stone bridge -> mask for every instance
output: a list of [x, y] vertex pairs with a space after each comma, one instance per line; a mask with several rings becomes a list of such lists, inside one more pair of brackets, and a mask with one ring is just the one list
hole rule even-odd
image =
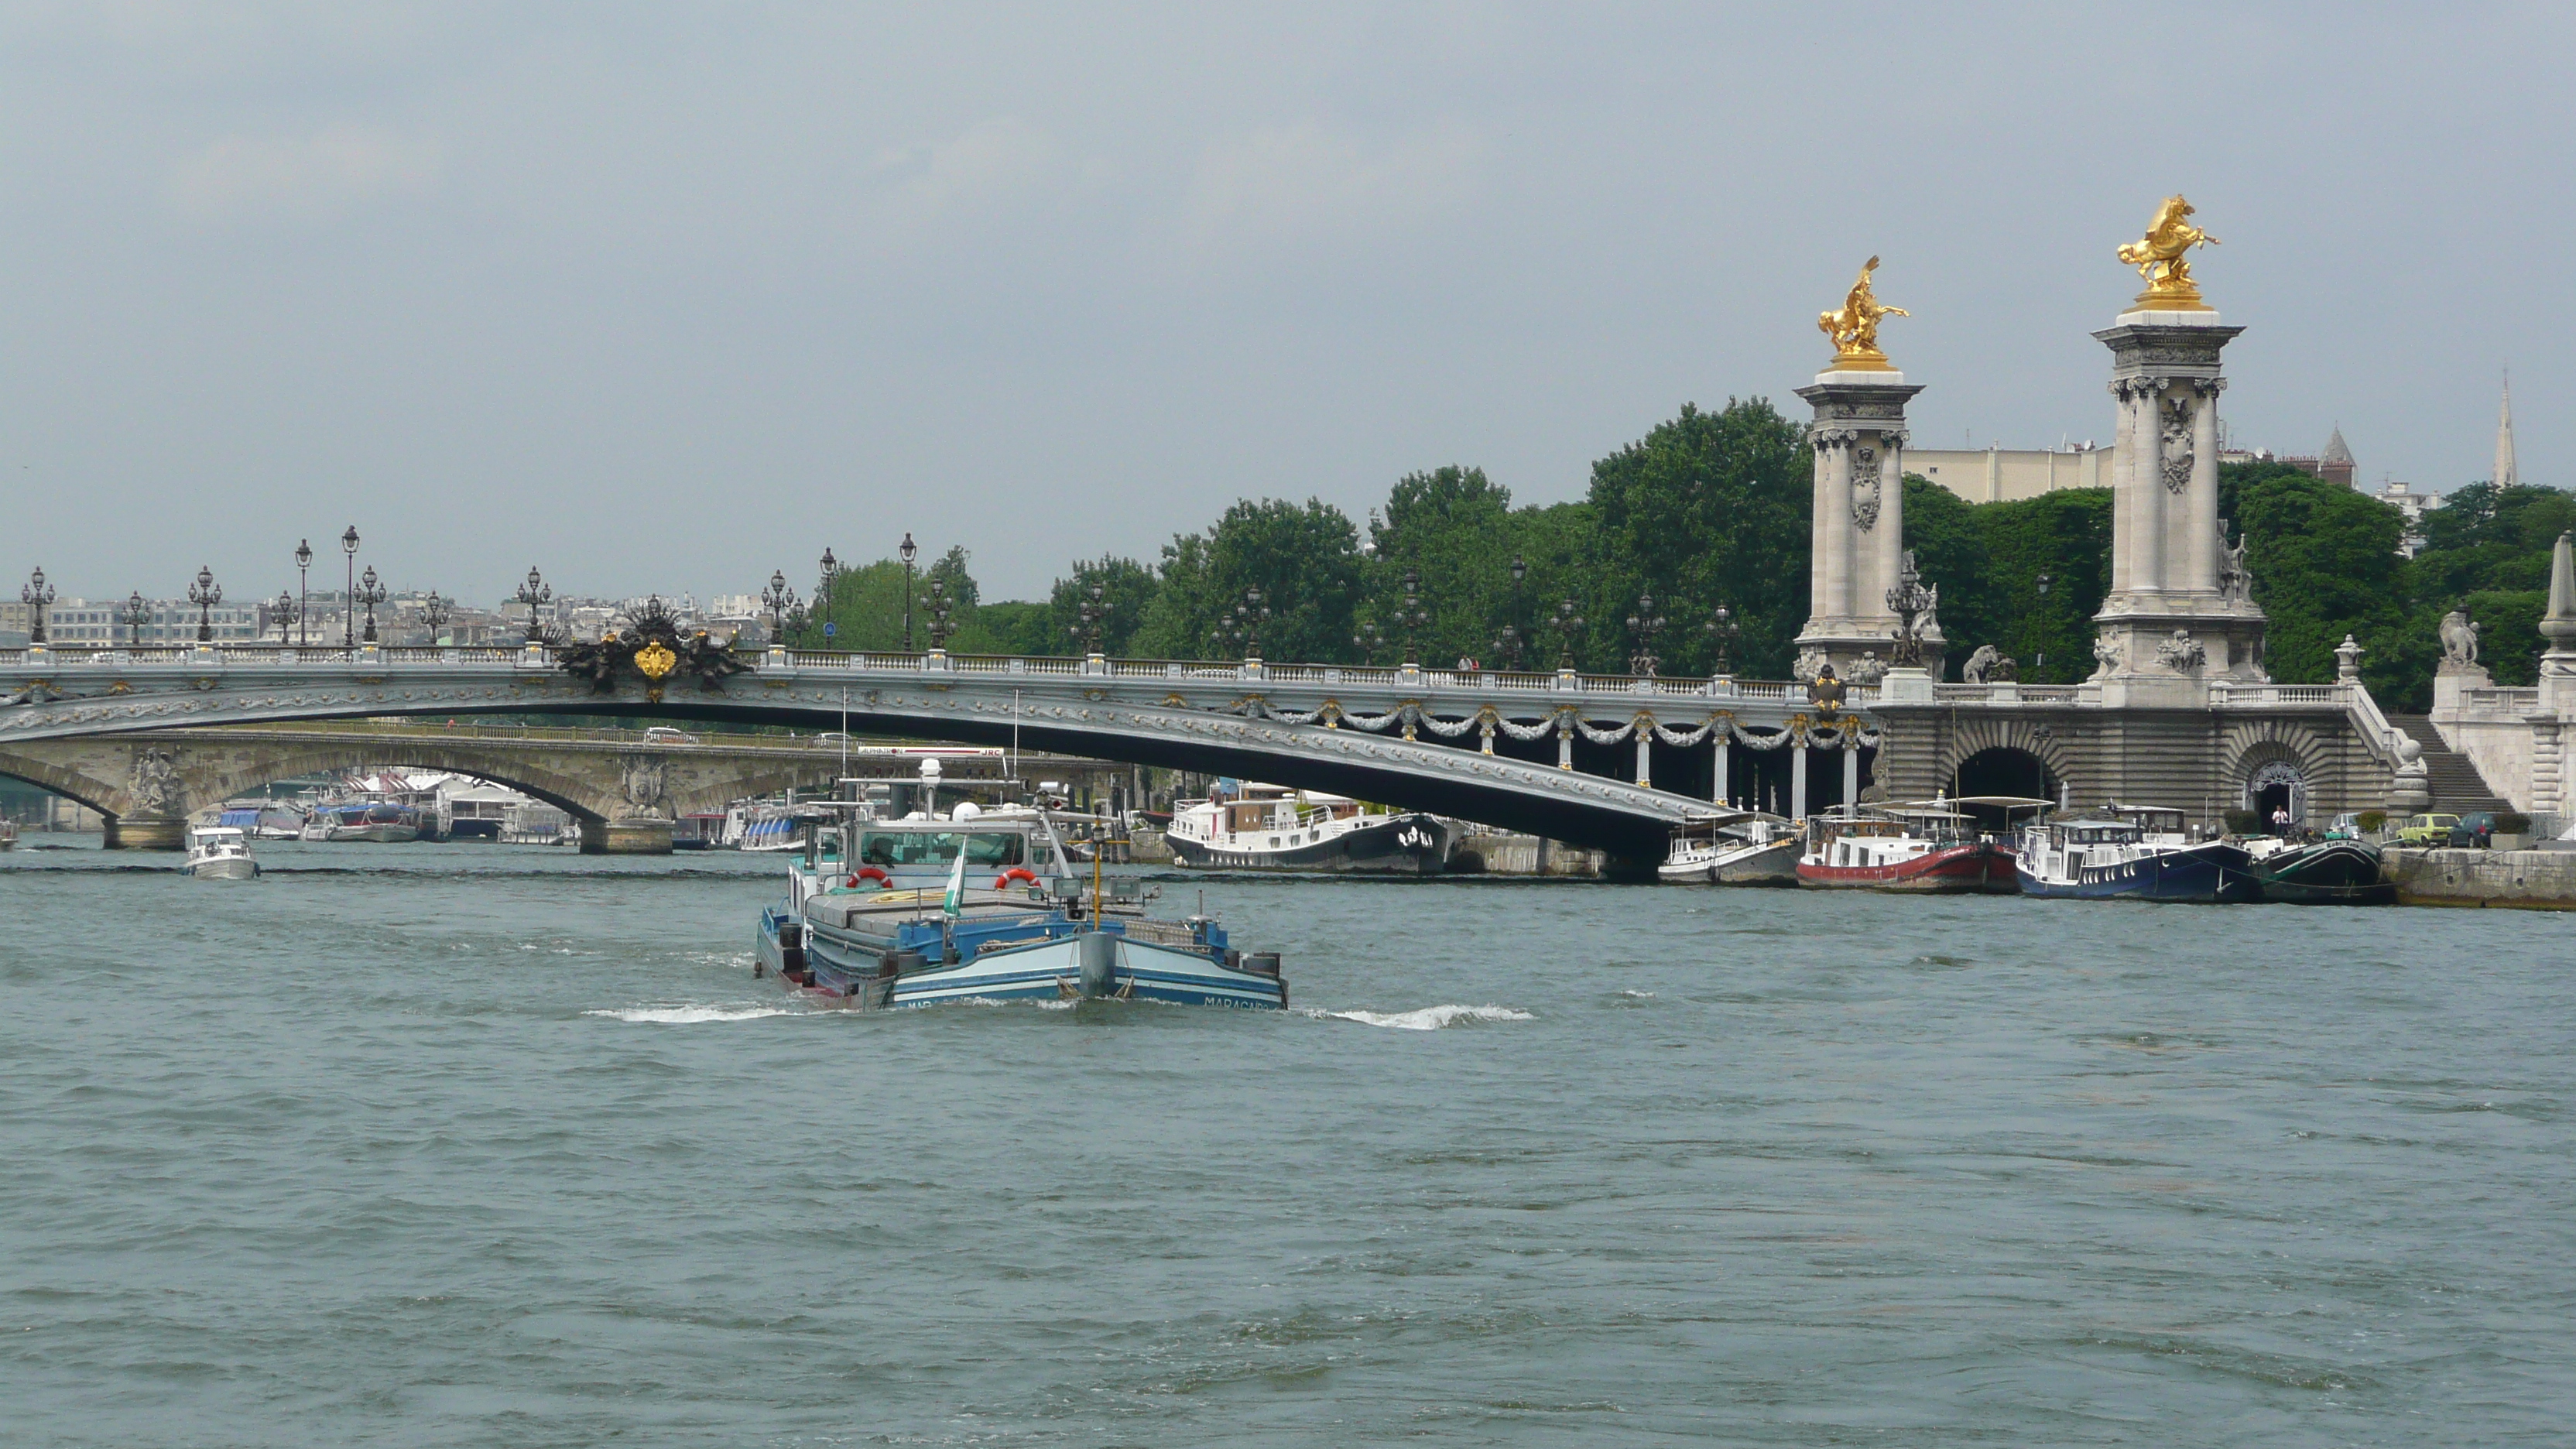
[[[33, 782], [109, 816], [110, 848], [169, 848], [183, 838], [177, 820], [277, 780], [327, 771], [394, 765], [453, 771], [509, 786], [562, 809], [583, 824], [583, 849], [592, 853], [665, 853], [678, 816], [722, 809], [733, 800], [793, 789], [821, 794], [845, 773], [842, 751], [809, 735], [711, 733], [692, 743], [656, 743], [631, 730], [370, 724], [234, 725], [14, 742], [0, 753], [0, 773]], [[1020, 763], [1032, 779], [1079, 780], [1111, 768], [1094, 761], [1029, 756]], [[1002, 777], [1001, 760], [945, 760], [945, 779], [963, 782]], [[850, 772], [887, 773], [882, 756], [847, 762]]]
[[[1272, 664], [788, 652], [738, 656], [749, 667], [729, 677], [570, 677], [547, 649], [226, 647], [0, 650], [0, 770], [89, 802], [115, 818], [121, 843], [165, 845], [177, 838], [187, 807], [232, 780], [354, 761], [347, 746], [274, 738], [266, 762], [189, 766], [138, 737], [176, 728], [387, 716], [578, 715], [733, 721], [982, 744], [1275, 781], [1518, 829], [1638, 860], [1660, 858], [1669, 826], [1707, 813], [1711, 799], [1752, 799], [1788, 810], [1856, 794], [1875, 737], [1864, 714], [1818, 712], [1793, 685], [1738, 681]], [[679, 810], [747, 780], [698, 774], [677, 751], [532, 750], [520, 764], [424, 749], [399, 762], [448, 766], [513, 785], [608, 826], [607, 839], [638, 849]], [[780, 760], [777, 782], [811, 780], [810, 765]], [[1808, 755], [1832, 752], [1811, 782]]]

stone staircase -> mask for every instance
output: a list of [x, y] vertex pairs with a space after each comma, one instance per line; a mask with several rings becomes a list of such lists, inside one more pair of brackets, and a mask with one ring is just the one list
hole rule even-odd
[[2510, 804], [2491, 790], [2470, 759], [2449, 749], [2427, 715], [2388, 714], [2388, 723], [2412, 737], [2423, 747], [2422, 760], [2428, 769], [2432, 798], [2431, 811], [2463, 814], [2472, 811], [2510, 811]]

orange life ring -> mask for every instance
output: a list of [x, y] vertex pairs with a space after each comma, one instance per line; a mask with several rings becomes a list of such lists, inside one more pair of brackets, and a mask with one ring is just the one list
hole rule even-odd
[[863, 867], [849, 877], [848, 885], [855, 889], [862, 879], [872, 880], [881, 887], [889, 885], [891, 879], [888, 873], [876, 866], [871, 865]]
[[1036, 884], [1038, 879], [1032, 872], [1024, 868], [1014, 867], [1000, 874], [994, 879], [992, 888], [996, 890], [1007, 889], [1010, 882], [1015, 879], [1028, 884]]

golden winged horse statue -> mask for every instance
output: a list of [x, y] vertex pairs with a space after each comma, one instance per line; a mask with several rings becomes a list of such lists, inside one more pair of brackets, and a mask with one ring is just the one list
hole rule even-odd
[[1885, 316], [1909, 316], [1905, 309], [1883, 305], [1875, 297], [1870, 278], [1881, 259], [1873, 255], [1864, 265], [1839, 310], [1821, 313], [1818, 322], [1819, 329], [1835, 341], [1837, 349], [1836, 368], [1885, 369], [1889, 363], [1877, 344], [1878, 326]]
[[2160, 206], [2144, 238], [2118, 248], [2118, 260], [2136, 266], [2149, 286], [2136, 300], [2141, 304], [2181, 305], [2185, 311], [2203, 306], [2184, 254], [2193, 246], [2220, 243], [2188, 220], [2196, 211], [2180, 194], [2167, 198]]

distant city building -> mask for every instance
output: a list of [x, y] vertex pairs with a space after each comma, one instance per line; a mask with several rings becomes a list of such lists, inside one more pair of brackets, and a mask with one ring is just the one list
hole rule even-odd
[[2067, 488], [2110, 488], [2110, 450], [2087, 443], [2055, 450], [2007, 450], [1997, 446], [1982, 450], [1904, 449], [1902, 462], [1906, 472], [1917, 474], [1972, 503], [2020, 500]]
[[[95, 602], [80, 598], [61, 598], [44, 610], [48, 644], [101, 648], [128, 643], [135, 635], [125, 622], [125, 601]], [[147, 603], [148, 614], [140, 628], [140, 641], [145, 647], [196, 642], [200, 620], [199, 607], [181, 600], [158, 600]], [[238, 605], [227, 603], [214, 606], [207, 614], [214, 642], [247, 641], [258, 637], [266, 615], [260, 604]], [[21, 645], [27, 641], [32, 621], [32, 608], [23, 602], [12, 600], [0, 605], [0, 634]]]

